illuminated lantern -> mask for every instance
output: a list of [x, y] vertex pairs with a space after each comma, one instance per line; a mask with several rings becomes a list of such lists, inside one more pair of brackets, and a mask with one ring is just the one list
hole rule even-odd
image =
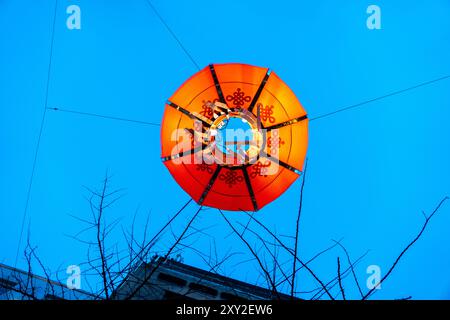
[[213, 64], [203, 69], [186, 81], [167, 101], [161, 130], [162, 160], [176, 181], [198, 204], [226, 210], [236, 210], [256, 211], [280, 196], [301, 174], [307, 150], [308, 134], [308, 121], [306, 112], [290, 88], [273, 72], [266, 68], [258, 67], [243, 64]]

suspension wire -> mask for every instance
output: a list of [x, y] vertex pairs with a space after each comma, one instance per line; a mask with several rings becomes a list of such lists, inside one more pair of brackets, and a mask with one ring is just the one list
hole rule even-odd
[[56, 19], [58, 3], [58, 0], [55, 0], [52, 28], [51, 35], [51, 40], [49, 56], [49, 60], [47, 72], [47, 77], [44, 108], [39, 131], [38, 138], [35, 150], [30, 179], [28, 185], [26, 198], [24, 210], [22, 219], [20, 235], [15, 258], [14, 266], [16, 268], [22, 240], [25, 222], [27, 216], [32, 186], [35, 172], [38, 154], [39, 152], [42, 135], [45, 122], [47, 107], [48, 106], [49, 88], [53, 55], [54, 39]]
[[162, 16], [159, 13], [151, 2], [150, 0], [146, 0], [147, 3], [158, 18], [168, 31], [177, 43], [197, 69], [199, 70], [201, 69], [198, 63], [197, 63], [189, 52], [166, 22]]
[[[367, 104], [400, 94], [441, 81], [445, 80], [450, 78], [450, 75], [448, 75], [412, 86], [407, 88], [402, 89], [374, 98], [355, 104], [345, 107], [337, 109], [337, 110], [314, 117], [310, 118], [309, 121], [312, 121], [324, 118], [343, 112], [363, 106]], [[84, 112], [73, 110], [58, 108], [51, 108], [47, 107], [46, 110], [58, 111], [63, 112], [82, 115], [102, 118], [116, 120], [124, 121], [141, 124], [155, 126], [160, 126], [160, 124], [156, 123], [113, 116], [103, 115], [101, 114]]]
[[62, 112], [81, 115], [93, 117], [97, 117], [107, 119], [122, 121], [130, 122], [134, 123], [147, 125], [154, 126], [161, 126], [159, 125], [161, 124], [144, 121], [131, 119], [120, 117], [104, 115], [96, 113], [85, 112], [79, 111], [60, 108], [54, 107], [50, 108], [48, 107], [45, 109], [49, 110]]
[[352, 105], [338, 109], [334, 111], [327, 113], [312, 118], [308, 121], [313, 121], [327, 117], [356, 108], [363, 106], [370, 103], [390, 97], [404, 93], [421, 87], [430, 85], [440, 81], [446, 80], [446, 79], [450, 78], [450, 74], [442, 77], [421, 83], [413, 86], [392, 92], [381, 96]]

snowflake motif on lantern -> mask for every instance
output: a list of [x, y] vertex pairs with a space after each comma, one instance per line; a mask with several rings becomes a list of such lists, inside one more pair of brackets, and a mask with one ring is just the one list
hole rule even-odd
[[267, 140], [267, 146], [271, 149], [277, 149], [281, 147], [281, 145], [283, 145], [285, 144], [284, 139], [283, 141], [281, 137], [279, 137], [279, 133], [277, 133], [277, 130], [274, 130], [272, 134]]
[[243, 177], [239, 175], [238, 174], [236, 171], [232, 170], [229, 170], [225, 173], [223, 173], [219, 175], [219, 180], [224, 181], [230, 188], [239, 183], [243, 181]]
[[210, 174], [214, 173], [213, 172], [212, 166], [205, 163], [201, 163], [196, 165], [196, 169], [199, 171], [206, 172]]
[[233, 105], [238, 108], [241, 108], [246, 102], [250, 102], [251, 101], [251, 97], [247, 95], [246, 97], [244, 90], [243, 92], [241, 89], [242, 88], [237, 88], [233, 95], [228, 95], [226, 98], [227, 101], [232, 101]]
[[203, 103], [202, 107], [202, 111], [200, 111], [200, 113], [201, 115], [210, 119], [213, 117], [213, 110], [211, 107], [211, 105], [220, 100], [217, 99], [217, 98], [212, 101], [208, 100], [203, 100], [202, 103]]
[[268, 175], [268, 171], [271, 164], [271, 163], [268, 159], [264, 164], [260, 161], [259, 161], [254, 165], [252, 166], [252, 170], [253, 170], [250, 175], [252, 179], [258, 176], [262, 176], [267, 177]]
[[269, 106], [269, 105], [264, 106], [263, 104], [259, 103], [257, 104], [257, 108], [259, 108], [260, 112], [260, 116], [263, 121], [267, 121], [271, 123], [273, 123], [277, 120], [276, 119], [273, 115], [274, 111], [273, 110], [274, 106], [272, 105]]

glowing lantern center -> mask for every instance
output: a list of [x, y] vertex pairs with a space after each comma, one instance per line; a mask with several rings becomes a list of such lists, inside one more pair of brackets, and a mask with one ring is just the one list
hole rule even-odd
[[244, 110], [237, 109], [233, 110], [227, 109], [227, 111], [216, 118], [211, 127], [208, 131], [209, 135], [209, 146], [216, 161], [222, 165], [231, 167], [244, 165], [256, 160], [264, 143], [264, 135], [258, 128], [256, 116]]

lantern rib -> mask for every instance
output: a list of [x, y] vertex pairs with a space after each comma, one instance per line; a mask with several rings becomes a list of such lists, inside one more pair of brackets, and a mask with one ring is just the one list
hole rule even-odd
[[262, 152], [261, 155], [262, 156], [269, 159], [270, 161], [275, 162], [276, 162], [283, 167], [299, 175], [303, 172], [302, 171], [296, 168], [281, 160], [272, 156], [268, 153], [266, 153]]
[[184, 114], [192, 119], [201, 121], [201, 122], [209, 127], [213, 124], [212, 123], [211, 120], [208, 119], [192, 113], [186, 109], [169, 100], [165, 103], [171, 107]]
[[302, 121], [308, 119], [308, 117], [305, 113], [305, 115], [289, 120], [281, 123], [270, 126], [265, 128], [267, 130], [271, 130], [276, 129], [294, 124]]
[[255, 107], [256, 103], [258, 100], [264, 88], [271, 73], [271, 69], [267, 69], [266, 75], [264, 77], [253, 98], [248, 108], [249, 111], [252, 112], [254, 107]]
[[220, 85], [215, 69], [213, 64], [210, 64], [209, 67], [214, 83], [219, 99], [220, 102], [226, 104], [226, 101], [224, 97], [223, 92]]
[[199, 203], [201, 206], [205, 199], [213, 185], [219, 174], [222, 168], [220, 165], [218, 165], [209, 182], [198, 201], [198, 205]]
[[176, 154], [163, 157], [161, 157], [161, 160], [164, 162], [171, 160], [174, 160], [185, 156], [194, 154], [200, 151], [204, 150], [205, 145], [203, 144], [202, 146], [193, 148], [186, 151], [183, 151]]
[[255, 195], [251, 183], [246, 167], [241, 167], [243, 174], [248, 191], [253, 205], [254, 211], [258, 211], [258, 207]]

